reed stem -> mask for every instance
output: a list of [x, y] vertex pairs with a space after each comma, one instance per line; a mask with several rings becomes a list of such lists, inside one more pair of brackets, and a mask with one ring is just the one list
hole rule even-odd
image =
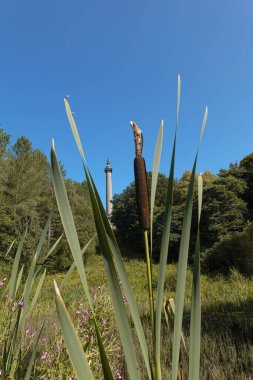
[[148, 237], [148, 230], [144, 230], [145, 253], [146, 255], [147, 273], [148, 285], [149, 297], [150, 313], [151, 325], [152, 337], [153, 345], [155, 348], [155, 330], [154, 311], [153, 291], [152, 282], [152, 272], [150, 256], [149, 250]]

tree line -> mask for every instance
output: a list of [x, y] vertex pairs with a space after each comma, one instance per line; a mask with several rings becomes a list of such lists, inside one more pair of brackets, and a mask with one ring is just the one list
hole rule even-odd
[[[10, 141], [11, 136], [0, 127], [0, 221], [0, 259], [4, 259], [9, 246], [13, 240], [17, 243], [27, 227], [28, 233], [25, 244], [26, 254], [23, 260], [29, 265], [30, 260], [47, 219], [51, 212], [52, 216], [48, 237], [48, 248], [56, 241], [63, 231], [54, 195], [52, 183], [50, 165], [45, 154], [40, 149], [34, 149], [30, 140], [24, 136], [19, 137], [13, 145]], [[204, 268], [210, 271], [221, 271], [225, 273], [234, 266], [246, 274], [253, 274], [253, 227], [253, 153], [246, 156], [238, 163], [230, 164], [229, 169], [221, 169], [217, 175], [206, 170], [203, 175], [203, 204], [201, 222], [201, 248]], [[124, 254], [129, 257], [143, 257], [143, 238], [139, 227], [135, 197], [135, 186], [133, 181], [123, 192], [114, 196], [112, 220]], [[62, 167], [65, 183], [81, 243], [83, 247], [94, 234], [95, 230], [92, 213], [86, 182], [80, 183], [67, 178], [63, 165]], [[191, 171], [186, 171], [181, 177], [175, 181], [173, 211], [169, 252], [169, 262], [176, 262], [178, 258], [184, 208]], [[153, 256], [154, 260], [158, 260], [164, 218], [166, 194], [168, 186], [168, 179], [164, 174], [159, 174], [154, 212], [154, 229]], [[64, 270], [70, 266], [72, 258], [64, 235], [52, 258], [48, 258], [47, 267], [52, 271]], [[194, 249], [197, 226], [197, 178], [196, 178], [190, 247], [189, 263], [193, 260]], [[147, 173], [149, 189], [151, 188], [151, 173]]]
[[[11, 136], [0, 127], [0, 163], [1, 167], [0, 178], [0, 258], [4, 258], [9, 247], [13, 240], [17, 243], [27, 227], [28, 232], [25, 244], [26, 255], [23, 259], [28, 266], [50, 212], [52, 215], [52, 219], [49, 230], [48, 237], [48, 247], [52, 245], [61, 235], [63, 231], [56, 203], [52, 185], [50, 165], [45, 154], [41, 150], [33, 148], [32, 143], [26, 136], [20, 136], [12, 146], [10, 140]], [[62, 167], [66, 187], [71, 205], [79, 236], [81, 245], [84, 246], [93, 235], [95, 230], [93, 221], [91, 205], [90, 205], [87, 187], [85, 182], [79, 183], [67, 178], [64, 168]], [[52, 257], [48, 259], [47, 264], [48, 269], [53, 270], [63, 270], [70, 266], [72, 262], [71, 256], [66, 239], [63, 237]]]
[[[239, 163], [230, 164], [229, 169], [221, 169], [217, 175], [206, 170], [203, 175], [203, 204], [200, 229], [202, 258], [204, 268], [208, 271], [215, 271], [227, 273], [232, 266], [246, 274], [253, 274], [253, 237], [253, 196], [253, 153], [243, 158]], [[143, 257], [143, 238], [139, 227], [137, 213], [135, 205], [135, 185], [133, 181], [122, 193], [114, 196], [112, 222], [116, 227], [118, 237], [124, 246], [126, 255], [132, 254], [137, 257]], [[185, 203], [191, 172], [187, 170], [181, 178], [175, 181], [173, 209], [169, 253], [168, 257], [170, 262], [177, 262]], [[154, 235], [153, 258], [158, 261], [164, 218], [166, 194], [168, 186], [168, 179], [165, 175], [159, 174], [154, 213]], [[191, 237], [190, 243], [189, 264], [193, 259], [197, 227], [197, 177], [196, 175]], [[151, 173], [147, 173], [148, 185], [151, 190]]]

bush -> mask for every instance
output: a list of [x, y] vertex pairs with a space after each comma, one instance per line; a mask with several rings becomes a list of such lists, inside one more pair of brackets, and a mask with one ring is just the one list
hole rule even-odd
[[219, 242], [214, 245], [210, 252], [204, 259], [204, 268], [209, 272], [213, 272], [225, 274], [228, 274], [232, 268], [236, 269], [241, 273], [247, 276], [253, 276], [253, 224], [252, 222], [247, 224], [247, 225], [242, 232], [235, 233], [223, 238], [223, 240]]

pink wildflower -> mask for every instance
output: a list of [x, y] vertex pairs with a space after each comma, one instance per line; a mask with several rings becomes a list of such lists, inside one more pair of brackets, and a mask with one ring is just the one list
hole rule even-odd
[[[41, 360], [45, 360], [47, 358], [48, 354], [48, 352], [46, 351], [42, 353]], [[45, 379], [44, 378], [44, 380], [45, 380]]]
[[117, 370], [116, 373], [116, 379], [123, 379], [121, 372]]
[[21, 308], [24, 307], [24, 301], [22, 298], [18, 303], [18, 304]]
[[85, 324], [87, 320], [87, 317], [84, 315], [82, 315], [82, 322]]

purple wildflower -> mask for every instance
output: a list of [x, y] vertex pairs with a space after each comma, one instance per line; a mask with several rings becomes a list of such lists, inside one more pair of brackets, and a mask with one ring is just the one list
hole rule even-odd
[[21, 308], [24, 307], [24, 301], [22, 298], [18, 303], [18, 304]]
[[87, 320], [87, 317], [84, 315], [82, 315], [82, 322], [85, 324]]
[[123, 379], [121, 372], [117, 370], [116, 373], [116, 379]]
[[45, 360], [47, 358], [48, 354], [48, 352], [46, 351], [42, 353], [41, 360]]

